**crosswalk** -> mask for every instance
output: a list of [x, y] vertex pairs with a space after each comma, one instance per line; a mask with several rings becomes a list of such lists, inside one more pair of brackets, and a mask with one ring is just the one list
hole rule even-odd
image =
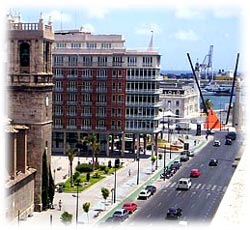
[[[208, 184], [196, 183], [192, 183], [190, 190], [202, 190], [218, 192], [223, 192], [224, 194], [225, 190], [226, 192], [227, 186], [223, 186], [214, 184]], [[176, 182], [170, 182], [165, 185], [164, 188], [172, 188], [176, 189], [177, 185], [178, 182], [174, 181]]]

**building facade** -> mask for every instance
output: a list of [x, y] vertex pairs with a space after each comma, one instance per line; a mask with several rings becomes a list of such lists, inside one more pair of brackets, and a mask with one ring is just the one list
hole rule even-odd
[[[46, 155], [48, 169], [50, 167], [52, 123], [52, 90], [53, 86], [52, 77], [52, 67], [51, 63], [52, 53], [52, 45], [54, 38], [54, 34], [52, 30], [52, 26], [50, 22], [46, 25], [41, 17], [38, 23], [23, 23], [19, 21], [9, 20], [8, 28], [9, 36], [9, 45], [8, 49], [9, 53], [8, 79], [7, 84], [9, 108], [8, 109], [8, 116], [12, 121], [13, 125], [21, 125], [28, 127], [27, 136], [27, 167], [35, 168], [36, 172], [34, 186], [34, 211], [40, 211], [43, 209], [42, 204], [42, 196], [43, 174], [48, 172], [43, 172], [43, 159]], [[12, 202], [18, 202], [18, 199], [14, 201]]]
[[177, 83], [173, 84], [167, 84], [163, 82], [161, 83], [162, 93], [160, 97], [161, 98], [163, 115], [164, 115], [164, 111], [166, 111], [170, 109], [174, 114], [178, 116], [178, 118], [188, 119], [199, 116], [199, 98], [197, 95], [198, 93], [193, 86], [185, 86], [181, 84], [178, 85]]
[[[124, 141], [126, 134], [154, 133], [157, 132], [159, 120], [158, 110], [160, 105], [159, 102], [160, 56], [158, 52], [152, 51], [138, 51], [126, 50], [124, 44], [125, 42], [121, 35], [95, 35], [77, 30], [61, 31], [55, 33], [55, 42], [53, 52], [54, 91], [53, 98], [53, 153], [64, 154], [67, 145], [75, 147], [83, 137], [92, 132], [97, 134], [101, 145], [101, 150], [109, 155], [109, 136], [119, 136]], [[124, 152], [125, 145], [123, 141], [122, 148], [122, 154]]]

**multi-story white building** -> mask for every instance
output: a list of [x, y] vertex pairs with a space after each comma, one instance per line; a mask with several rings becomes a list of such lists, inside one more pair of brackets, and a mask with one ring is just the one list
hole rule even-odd
[[[75, 147], [81, 138], [91, 132], [98, 134], [98, 138], [102, 145], [102, 151], [109, 152], [109, 135], [119, 135], [124, 140], [125, 134], [154, 134], [158, 132], [160, 99], [159, 83], [160, 77], [160, 56], [158, 52], [151, 50], [146, 51], [130, 50], [126, 50], [124, 46], [125, 42], [121, 35], [95, 35], [77, 30], [72, 30], [68, 31], [59, 31], [55, 33], [55, 42], [53, 50], [54, 93], [53, 98], [53, 153], [63, 153], [67, 144]], [[126, 144], [122, 143], [122, 154]]]
[[162, 108], [163, 114], [165, 110], [166, 111], [170, 109], [174, 114], [178, 116], [178, 118], [183, 118], [187, 119], [198, 116], [199, 114], [199, 98], [197, 95], [198, 92], [191, 86], [178, 85], [177, 83], [173, 85], [169, 85], [162, 83], [161, 82], [162, 92], [160, 98], [162, 102]]

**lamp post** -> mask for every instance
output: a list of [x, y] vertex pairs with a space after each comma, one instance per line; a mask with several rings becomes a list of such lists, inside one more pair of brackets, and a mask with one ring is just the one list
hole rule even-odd
[[165, 163], [166, 157], [166, 144], [164, 147], [164, 173], [163, 171], [164, 175], [164, 182], [165, 180], [165, 174], [166, 162]]
[[114, 203], [116, 203], [116, 165], [115, 167], [114, 180]]
[[139, 176], [140, 166], [139, 161], [140, 163], [140, 151], [138, 152], [137, 150], [137, 158], [136, 156], [137, 164], [137, 186], [139, 183]]
[[79, 192], [78, 188], [79, 186], [79, 180], [77, 180], [76, 183], [76, 187], [77, 187], [76, 191], [76, 195], [71, 195], [74, 197], [76, 197], [76, 212], [75, 210], [76, 214], [76, 226], [78, 223], [78, 206]]

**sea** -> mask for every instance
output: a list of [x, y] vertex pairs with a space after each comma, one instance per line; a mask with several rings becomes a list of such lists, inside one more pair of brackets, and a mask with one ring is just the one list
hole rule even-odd
[[[209, 99], [210, 99], [213, 105], [213, 109], [216, 110], [228, 110], [228, 108], [230, 100], [230, 95], [226, 96], [209, 95], [204, 96], [203, 95], [204, 99], [204, 100]], [[232, 102], [233, 103], [235, 99], [235, 98], [233, 95]]]

